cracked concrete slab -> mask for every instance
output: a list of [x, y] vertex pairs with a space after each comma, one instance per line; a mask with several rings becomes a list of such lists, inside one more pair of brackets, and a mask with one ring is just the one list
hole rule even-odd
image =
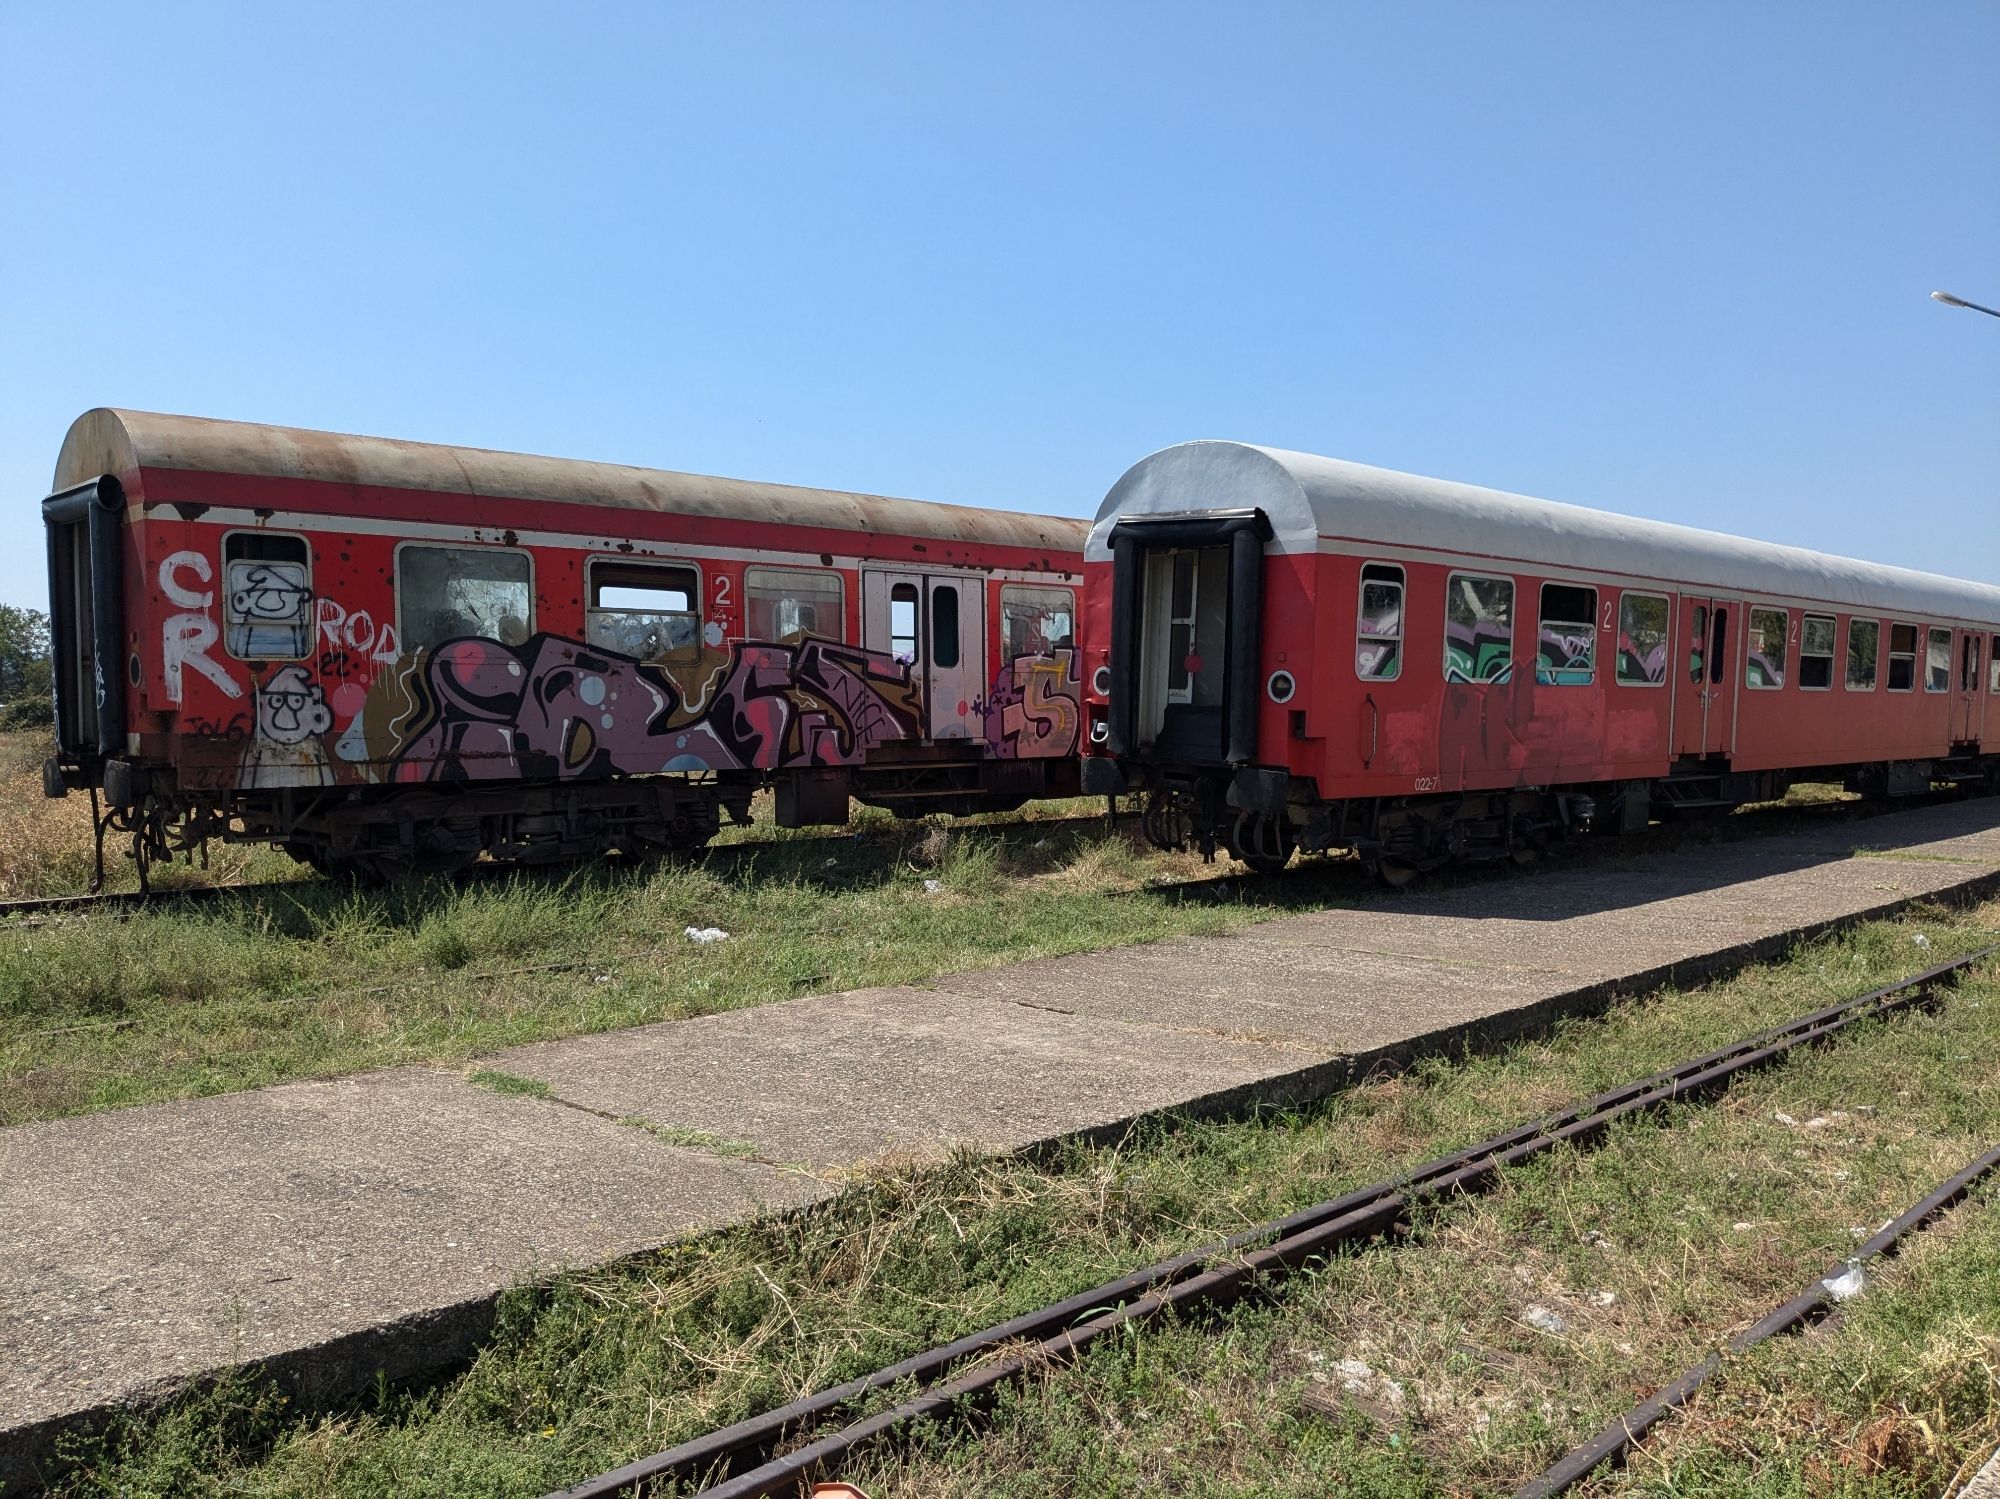
[[297, 1374], [306, 1394], [360, 1387], [379, 1367], [398, 1377], [467, 1355], [478, 1342], [493, 1295], [528, 1275], [607, 1261], [700, 1230], [816, 1200], [829, 1189], [806, 1177], [665, 1145], [643, 1132], [538, 1098], [497, 1094], [451, 1073], [402, 1069], [0, 1130], [0, 1483], [10, 1451], [29, 1452], [43, 1423], [256, 1359]]
[[1275, 1065], [1268, 1048], [1217, 1037], [1102, 1021], [1031, 1005], [968, 998], [949, 989], [899, 987], [804, 998], [690, 1020], [514, 1048], [492, 1059], [496, 1067], [547, 1084], [555, 1097], [579, 1107], [749, 1143], [762, 1156], [837, 1174], [873, 1163], [936, 1160], [958, 1147], [1000, 1152], [1056, 1136], [1119, 1124], [1149, 1112], [1234, 1093], [1298, 1064]]

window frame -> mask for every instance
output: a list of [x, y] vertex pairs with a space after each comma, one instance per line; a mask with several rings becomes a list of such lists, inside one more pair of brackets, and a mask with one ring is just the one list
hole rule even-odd
[[410, 550], [465, 551], [516, 555], [526, 558], [528, 565], [528, 610], [525, 639], [531, 640], [537, 632], [538, 594], [538, 566], [533, 552], [523, 547], [492, 543], [405, 539], [397, 542], [392, 552], [391, 582], [395, 601], [395, 626], [399, 649], [405, 653], [435, 649], [432, 645], [414, 645], [405, 623], [401, 565], [405, 553]]
[[[944, 579], [927, 579], [925, 586], [928, 598], [930, 644], [929, 665], [940, 671], [957, 671], [963, 658], [962, 643], [963, 615], [958, 578]], [[949, 642], [950, 659], [944, 659], [942, 642]], [[944, 617], [947, 612], [941, 601], [950, 599], [948, 622]]]
[[[1924, 631], [1922, 659], [1924, 663], [1924, 692], [1928, 695], [1948, 695], [1952, 689], [1953, 665], [1951, 646], [1953, 632], [1950, 628], [1926, 624]], [[1930, 657], [1930, 647], [1935, 646], [1938, 635], [1943, 635], [1945, 639], [1945, 669], [1943, 686], [1933, 686], [1931, 682]]]
[[1617, 630], [1619, 638], [1626, 634], [1624, 613], [1625, 601], [1631, 598], [1649, 599], [1660, 604], [1665, 614], [1665, 625], [1662, 642], [1663, 654], [1663, 676], [1657, 681], [1642, 678], [1629, 680], [1623, 676], [1620, 663], [1622, 654], [1616, 637], [1613, 644], [1613, 685], [1648, 688], [1663, 688], [1669, 685], [1673, 676], [1671, 642], [1674, 637], [1672, 600], [1667, 596], [1640, 589], [1619, 589]]
[[654, 659], [681, 664], [698, 660], [702, 650], [707, 648], [704, 633], [708, 620], [705, 610], [708, 577], [702, 565], [694, 559], [675, 555], [644, 555], [593, 553], [584, 558], [581, 595], [584, 641], [594, 649], [610, 649], [589, 642], [591, 615], [599, 612], [622, 613], [639, 612], [628, 610], [602, 610], [593, 604], [593, 570], [599, 565], [636, 568], [652, 567], [684, 569], [693, 572], [695, 583], [691, 595], [692, 613], [695, 620], [694, 645]]
[[[1536, 685], [1556, 687], [1589, 687], [1595, 684], [1599, 652], [1599, 605], [1603, 591], [1595, 584], [1575, 583], [1546, 578], [1541, 582], [1537, 600], [1535, 670]], [[1540, 657], [1542, 631], [1548, 622], [1547, 607], [1547, 593], [1552, 587], [1590, 595], [1590, 601], [1586, 619], [1580, 622], [1588, 625], [1590, 664], [1586, 675], [1579, 680], [1561, 680], [1555, 674], [1558, 670], [1574, 672], [1577, 668], [1548, 668], [1546, 680]], [[1576, 619], [1556, 623], [1576, 624]]]
[[[1516, 616], [1519, 590], [1518, 578], [1513, 575], [1461, 570], [1448, 571], [1443, 623], [1445, 627], [1440, 663], [1443, 680], [1450, 685], [1482, 686], [1511, 680], [1513, 668], [1519, 664], [1515, 654], [1518, 633]], [[1455, 683], [1450, 675], [1450, 639], [1451, 607], [1455, 584], [1461, 579], [1505, 582], [1509, 589], [1509, 628], [1508, 651], [1504, 676], [1474, 677]]]
[[[1792, 617], [1791, 610], [1784, 606], [1762, 605], [1745, 602], [1745, 674], [1743, 684], [1746, 690], [1783, 691], [1792, 674], [1789, 667]], [[1782, 659], [1778, 665], [1779, 679], [1775, 684], [1760, 684], [1751, 680], [1751, 662], [1757, 656], [1749, 644], [1759, 629], [1756, 620], [1759, 614], [1780, 616], [1784, 622], [1781, 631], [1781, 647]]]
[[[1923, 626], [1915, 622], [1890, 619], [1887, 623], [1889, 635], [1889, 649], [1882, 654], [1890, 664], [1890, 670], [1884, 675], [1885, 691], [1897, 693], [1914, 693], [1917, 689], [1917, 663], [1922, 658]], [[1905, 656], [1911, 662], [1910, 683], [1899, 689], [1893, 685], [1893, 665], [1898, 656]], [[1894, 649], [1895, 631], [1899, 627], [1912, 631], [1912, 649], [1908, 652], [1899, 652]]]
[[2000, 633], [1989, 634], [1987, 666], [1989, 695], [2000, 695]]
[[[1802, 610], [1800, 614], [1798, 664], [1796, 670], [1797, 686], [1799, 691], [1829, 692], [1833, 690], [1834, 663], [1840, 660], [1838, 618], [1837, 614], [1822, 614]], [[1822, 655], [1815, 653], [1813, 658], [1827, 660], [1827, 680], [1823, 686], [1811, 686], [1806, 681], [1805, 662], [1807, 658], [1807, 646], [1809, 627], [1813, 621], [1824, 621], [1828, 627], [1830, 638], [1828, 650]]]
[[[1845, 690], [1852, 692], [1874, 692], [1884, 681], [1882, 643], [1882, 621], [1873, 617], [1849, 616], [1845, 640], [1846, 650], [1843, 662], [1843, 679]], [[1865, 685], [1857, 686], [1852, 679], [1853, 638], [1856, 627], [1865, 625], [1875, 630], [1875, 648], [1871, 658], [1871, 670], [1869, 679]]]
[[[1167, 592], [1167, 639], [1171, 648], [1175, 628], [1185, 626], [1190, 650], [1178, 660], [1168, 659], [1163, 702], [1167, 706], [1192, 705], [1196, 673], [1185, 670], [1187, 655], [1196, 654], [1196, 626], [1199, 621], [1201, 556], [1201, 547], [1172, 547], [1165, 553], [1168, 561]], [[1187, 615], [1175, 614], [1173, 600], [1176, 575], [1182, 557], [1190, 558], [1191, 573]], [[1174, 685], [1174, 674], [1177, 669], [1185, 675], [1179, 687]]]
[[1071, 645], [1067, 647], [1051, 644], [1049, 650], [1075, 649], [1079, 623], [1077, 590], [1070, 585], [1053, 583], [1033, 583], [1001, 580], [999, 590], [999, 638], [1004, 660], [1024, 659], [1013, 655], [1007, 637], [1007, 612], [1010, 593], [1061, 593], [1068, 597]]
[[[1356, 680], [1362, 682], [1392, 682], [1400, 679], [1404, 662], [1409, 612], [1409, 593], [1407, 569], [1403, 564], [1373, 561], [1363, 558], [1357, 577], [1354, 641], [1352, 664]], [[1387, 583], [1387, 579], [1369, 579], [1369, 568], [1392, 569], [1396, 575], [1394, 586], [1398, 592], [1397, 617], [1397, 634], [1393, 636], [1364, 634], [1363, 627], [1366, 589], [1370, 582]], [[1396, 647], [1394, 672], [1377, 675], [1362, 674], [1360, 664], [1360, 648], [1366, 642], [1393, 642]]]
[[[221, 603], [221, 641], [224, 651], [233, 659], [246, 662], [311, 660], [316, 656], [319, 631], [318, 595], [313, 588], [315, 565], [313, 540], [306, 532], [286, 529], [252, 527], [229, 527], [223, 532], [217, 553], [219, 565], [219, 585], [216, 590]], [[238, 536], [265, 538], [282, 537], [304, 543], [306, 574], [306, 626], [302, 653], [290, 656], [265, 653], [252, 655], [239, 653], [231, 647], [229, 631], [234, 621], [230, 620], [229, 541]], [[397, 641], [403, 639], [398, 620]]]
[[[745, 564], [743, 569], [742, 596], [744, 639], [754, 638], [749, 633], [753, 594], [752, 575], [780, 574], [816, 578], [832, 578], [836, 584], [838, 633], [831, 637], [815, 632], [801, 632], [800, 638], [830, 638], [845, 644], [848, 637], [846, 576], [837, 567], [813, 567], [755, 562]], [[697, 610], [697, 617], [705, 627], [705, 621]], [[783, 644], [780, 640], [773, 639], [772, 644]], [[697, 572], [697, 583], [701, 581]]]
[[[905, 578], [891, 579], [886, 601], [889, 651], [893, 659], [920, 670], [926, 666], [925, 639], [926, 614], [923, 582]], [[895, 608], [899, 601], [897, 594], [907, 589], [913, 597], [900, 601], [910, 603], [913, 629], [910, 635], [899, 635], [895, 629]], [[911, 643], [911, 650], [907, 658], [896, 652], [896, 641], [907, 638]]]

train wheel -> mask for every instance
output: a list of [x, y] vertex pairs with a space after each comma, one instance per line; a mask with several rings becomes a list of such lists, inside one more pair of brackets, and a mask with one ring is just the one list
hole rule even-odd
[[1392, 889], [1401, 889], [1411, 884], [1425, 872], [1421, 867], [1400, 860], [1378, 857], [1366, 862], [1366, 866], [1371, 874], [1384, 885]]

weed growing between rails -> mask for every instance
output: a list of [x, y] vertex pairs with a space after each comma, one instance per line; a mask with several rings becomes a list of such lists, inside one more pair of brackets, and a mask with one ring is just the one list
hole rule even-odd
[[[1410, 1244], [1342, 1257], [1214, 1326], [1152, 1329], [1009, 1397], [985, 1436], [937, 1430], [849, 1475], [874, 1494], [1481, 1492], [1510, 1487], [1746, 1315], [1930, 1186], [2000, 1130], [2000, 988], [1988, 974], [1929, 1014], [1909, 1013], [1738, 1084], [1722, 1101], [1622, 1129], [1594, 1155], [1551, 1154], [1486, 1198], [1424, 1215]], [[495, 1340], [464, 1375], [420, 1391], [388, 1391], [328, 1418], [291, 1419], [253, 1384], [182, 1403], [115, 1436], [68, 1492], [322, 1494], [536, 1494], [1422, 1160], [1549, 1109], [1991, 941], [2000, 904], [1966, 915], [1877, 925], [1715, 987], [1623, 1007], [1502, 1055], [1428, 1065], [1292, 1116], [1147, 1126], [1117, 1148], [1058, 1147], [1037, 1160], [961, 1161], [920, 1175], [879, 1177], [818, 1212], [721, 1234], [624, 1266], [512, 1294]], [[1939, 1463], [1972, 1449], [1985, 1414], [1959, 1400], [1942, 1435]], [[1963, 1368], [1968, 1343], [1946, 1324], [1931, 1368]], [[1369, 1390], [1343, 1390], [1343, 1358], [1368, 1365]], [[1523, 1321], [1532, 1306], [1563, 1320], [1558, 1334]]]

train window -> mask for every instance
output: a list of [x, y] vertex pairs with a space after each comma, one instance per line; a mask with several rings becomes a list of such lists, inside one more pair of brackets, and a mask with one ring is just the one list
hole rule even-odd
[[1194, 692], [1196, 607], [1200, 567], [1199, 552], [1180, 549], [1169, 554], [1171, 569], [1171, 589], [1169, 603], [1169, 637], [1165, 701], [1170, 704], [1191, 704]]
[[790, 644], [809, 634], [833, 640], [844, 639], [843, 581], [838, 573], [752, 566], [745, 569], [746, 638]]
[[524, 644], [532, 631], [531, 561], [526, 553], [492, 548], [460, 548], [410, 544], [400, 547], [395, 558], [400, 641], [406, 650], [435, 647], [455, 638], [479, 637], [510, 645]]
[[1849, 619], [1846, 670], [1846, 685], [1849, 690], [1872, 691], [1876, 685], [1878, 672], [1879, 624], [1876, 620]]
[[1696, 605], [1692, 611], [1688, 665], [1688, 680], [1692, 683], [1701, 683], [1703, 677], [1704, 649], [1707, 632], [1708, 608], [1704, 605]]
[[920, 597], [917, 585], [909, 583], [897, 583], [892, 586], [890, 597], [890, 641], [892, 654], [898, 661], [915, 662], [918, 654], [919, 611]]
[[1975, 633], [1967, 632], [1962, 636], [1961, 691], [1969, 693], [1976, 691], [1979, 678], [1981, 640]]
[[1448, 578], [1446, 619], [1445, 680], [1461, 682], [1505, 681], [1511, 672], [1512, 620], [1514, 580], [1454, 573]]
[[1356, 672], [1359, 678], [1371, 680], [1393, 680], [1400, 676], [1400, 648], [1405, 589], [1404, 572], [1400, 566], [1372, 563], [1362, 566], [1357, 625]]
[[1993, 635], [1989, 641], [1988, 665], [1989, 693], [2000, 694], [2000, 635]]
[[1752, 607], [1749, 612], [1748, 652], [1746, 658], [1746, 683], [1752, 689], [1779, 689], [1784, 685], [1790, 616], [1787, 610]]
[[1069, 588], [1041, 587], [1008, 584], [1001, 588], [1002, 635], [1006, 660], [1048, 654], [1075, 647], [1075, 596]]
[[294, 660], [306, 657], [312, 648], [313, 603], [310, 582], [309, 545], [303, 536], [255, 531], [228, 532], [223, 541], [226, 642], [228, 653], [246, 660]]
[[1916, 625], [1892, 623], [1890, 627], [1889, 665], [1886, 689], [1895, 693], [1913, 691], [1915, 683], [1915, 666], [1918, 634]]
[[1951, 634], [1950, 630], [1932, 627], [1928, 633], [1926, 668], [1926, 691], [1932, 693], [1948, 692], [1950, 687], [1950, 654]]
[[960, 599], [956, 583], [932, 583], [931, 588], [931, 665], [947, 669], [957, 667], [960, 659]]
[[1588, 685], [1594, 679], [1594, 655], [1596, 635], [1596, 592], [1594, 588], [1545, 582], [1542, 588], [1536, 673], [1538, 685]]
[[693, 565], [594, 561], [589, 563], [585, 638], [600, 648], [643, 661], [693, 661], [701, 649], [700, 577]]
[[[1669, 605], [1665, 597], [1627, 592], [1621, 596], [1615, 675], [1617, 682], [1626, 685], [1665, 685], [1667, 678], [1667, 655], [1669, 636]], [[1700, 672], [1697, 645], [1696, 676]]]
[[1799, 669], [1799, 685], [1802, 690], [1829, 690], [1832, 684], [1836, 636], [1836, 619], [1831, 616], [1805, 614], [1802, 619]]
[[1709, 652], [1709, 683], [1714, 684], [1722, 682], [1726, 660], [1729, 610], [1725, 607], [1718, 606], [1714, 611], [1712, 640]]

